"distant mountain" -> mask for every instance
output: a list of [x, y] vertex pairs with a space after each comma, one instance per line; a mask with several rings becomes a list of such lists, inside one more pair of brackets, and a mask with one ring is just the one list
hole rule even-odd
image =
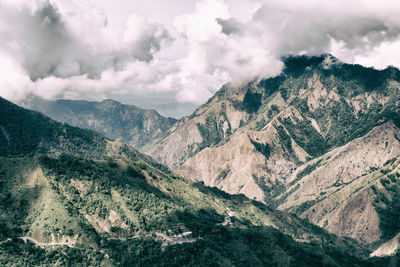
[[173, 102], [171, 103], [166, 103], [153, 106], [153, 108], [159, 112], [159, 113], [165, 115], [163, 116], [168, 116], [179, 119], [192, 113], [198, 106], [198, 105], [190, 103], [179, 103]]
[[39, 111], [55, 120], [79, 127], [94, 130], [107, 136], [113, 139], [128, 143], [139, 149], [152, 140], [160, 136], [174, 125], [176, 119], [163, 117], [154, 110], [144, 109], [131, 105], [125, 105], [113, 100], [105, 100], [101, 102], [94, 102], [79, 100], [66, 100], [48, 101], [38, 98], [34, 98], [24, 102], [24, 106], [33, 110]]
[[197, 109], [193, 115], [178, 121], [165, 137], [146, 146], [144, 150], [158, 161], [176, 169], [180, 174], [233, 194], [242, 193], [276, 208], [294, 213], [336, 234], [354, 238], [364, 243], [380, 244], [396, 236], [400, 231], [400, 206], [398, 201], [400, 194], [400, 71], [392, 67], [382, 70], [342, 63], [329, 55], [315, 57], [286, 57], [284, 73], [276, 77], [249, 83], [240, 87], [225, 86], [205, 104]]
[[291, 214], [271, 209], [242, 195], [230, 195], [200, 183], [195, 184], [175, 175], [166, 168], [127, 145], [110, 140], [92, 131], [80, 129], [53, 121], [39, 113], [26, 110], [0, 98], [0, 124], [1, 132], [0, 152], [0, 265], [5, 266], [78, 266], [148, 266], [152, 265], [175, 266], [179, 265], [216, 266], [380, 266], [399, 262], [397, 257], [368, 259], [368, 249], [353, 240], [339, 238]]

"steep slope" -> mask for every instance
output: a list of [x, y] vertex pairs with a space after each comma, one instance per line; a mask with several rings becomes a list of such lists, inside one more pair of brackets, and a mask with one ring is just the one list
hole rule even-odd
[[[343, 64], [330, 56], [315, 57], [290, 57], [285, 60], [286, 68], [279, 77], [251, 83], [239, 88], [225, 87], [190, 117], [177, 123], [167, 137], [153, 144], [147, 152], [159, 161], [176, 168], [181, 174], [232, 193], [241, 193], [275, 207], [299, 214], [335, 233], [352, 237], [367, 243], [389, 238], [381, 235], [382, 227], [376, 227], [379, 223], [374, 204], [376, 197], [364, 188], [363, 175], [373, 168], [382, 169], [386, 161], [398, 155], [400, 145], [398, 141], [400, 121], [400, 71], [391, 67], [380, 71], [356, 65]], [[331, 218], [322, 219], [314, 206], [321, 199], [336, 190], [347, 200], [338, 208], [343, 210]], [[376, 219], [363, 222], [355, 211], [358, 202], [363, 202], [368, 214]], [[351, 191], [342, 185], [355, 181]], [[333, 208], [339, 203], [331, 202]], [[353, 206], [350, 211], [344, 207]]]
[[[383, 239], [391, 238], [393, 234], [397, 234], [397, 230], [386, 233], [384, 225], [380, 224], [382, 217], [375, 207], [376, 195], [372, 189], [387, 179], [387, 173], [397, 173], [397, 159], [400, 154], [400, 143], [398, 137], [400, 131], [391, 121], [375, 128], [365, 136], [357, 139], [344, 146], [331, 151], [325, 155], [312, 161], [293, 174], [290, 180], [290, 186], [277, 198], [280, 203], [279, 208], [287, 210], [308, 218], [312, 222], [325, 227], [328, 230], [337, 234], [353, 237], [367, 243], [378, 241], [382, 235]], [[398, 218], [394, 217], [393, 225], [399, 224]], [[397, 191], [391, 191], [389, 195], [396, 197]], [[393, 211], [395, 216], [400, 210]]]
[[83, 156], [93, 158], [103, 158], [107, 146], [108, 140], [100, 135], [92, 131], [84, 130], [55, 122], [39, 113], [26, 110], [9, 102], [0, 97], [0, 155], [5, 156], [17, 156], [21, 155], [26, 156], [31, 156], [44, 153], [49, 154], [58, 155], [62, 153], [66, 153], [78, 156]]
[[35, 98], [23, 104], [27, 108], [41, 112], [54, 120], [82, 128], [91, 129], [96, 131], [106, 136], [129, 144], [138, 149], [157, 137], [161, 135], [174, 125], [176, 119], [163, 117], [154, 110], [144, 109], [131, 105], [125, 105], [113, 100], [105, 100], [101, 102], [94, 102], [79, 100], [67, 100], [47, 101]]
[[[1, 220], [0, 263], [5, 266], [66, 265], [112, 266], [153, 265], [200, 265], [263, 266], [270, 264], [281, 266], [319, 266], [323, 264], [347, 266], [376, 265], [381, 264], [366, 259], [370, 252], [352, 240], [339, 238], [289, 213], [273, 210], [242, 195], [229, 195], [214, 188], [207, 187], [202, 184], [192, 184], [128, 146], [118, 142], [113, 142], [93, 132], [72, 127], [52, 121], [40, 114], [22, 109], [1, 98], [0, 107], [1, 126], [7, 138], [0, 143], [2, 153], [0, 159], [0, 216]], [[21, 148], [28, 138], [34, 141], [28, 150]], [[87, 141], [95, 140], [102, 145], [91, 148]], [[64, 150], [63, 144], [83, 150], [70, 149]], [[71, 135], [64, 134], [73, 130], [75, 134]], [[36, 248], [29, 240], [40, 246]]]
[[246, 89], [242, 87], [238, 93], [227, 93], [233, 88], [223, 87], [220, 91], [205, 104], [200, 107], [189, 117], [185, 117], [178, 122], [170, 129], [166, 135], [158, 139], [154, 139], [151, 143], [145, 146], [142, 150], [158, 161], [171, 167], [175, 167], [182, 163], [189, 157], [207, 147], [216, 145], [229, 139], [230, 136], [243, 122], [248, 120], [249, 114], [243, 110], [243, 98], [242, 94]]

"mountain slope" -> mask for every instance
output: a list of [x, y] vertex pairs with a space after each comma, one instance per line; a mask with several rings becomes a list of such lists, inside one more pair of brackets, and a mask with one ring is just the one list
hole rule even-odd
[[74, 155], [80, 155], [92, 158], [102, 158], [108, 142], [108, 140], [93, 131], [84, 130], [55, 122], [39, 113], [29, 111], [13, 104], [0, 97], [0, 152], [2, 156], [12, 156], [27, 155], [31, 156], [43, 153], [58, 155], [62, 153], [66, 153]]
[[153, 110], [140, 108], [132, 105], [125, 105], [113, 100], [105, 100], [101, 102], [94, 102], [79, 100], [67, 100], [47, 101], [36, 98], [24, 103], [25, 107], [38, 111], [57, 121], [64, 122], [77, 127], [91, 129], [96, 131], [106, 136], [129, 144], [139, 149], [153, 139], [159, 136], [172, 127], [176, 120], [172, 118], [165, 118]]
[[[362, 216], [343, 208], [358, 200], [365, 204], [364, 208], [376, 219], [368, 223], [378, 225], [381, 219], [376, 216], [375, 197], [363, 182], [363, 175], [371, 169], [382, 169], [386, 161], [398, 156], [399, 149], [400, 103], [400, 71], [391, 67], [380, 71], [356, 65], [343, 64], [330, 56], [314, 57], [290, 57], [285, 60], [286, 67], [283, 73], [278, 77], [251, 83], [241, 87], [225, 87], [192, 115], [176, 124], [165, 138], [148, 146], [148, 154], [159, 161], [177, 169], [181, 174], [232, 193], [242, 193], [274, 207], [287, 210], [308, 218], [336, 234], [350, 236], [366, 243], [388, 240], [386, 236], [381, 236], [382, 227], [371, 227], [366, 223], [354, 224]], [[342, 202], [342, 211], [329, 219], [317, 216], [317, 203], [336, 190], [349, 202]], [[355, 181], [351, 191], [343, 185]], [[360, 190], [359, 194], [351, 193]]]
[[[252, 201], [241, 195], [229, 195], [214, 188], [207, 187], [202, 184], [192, 184], [185, 179], [176, 176], [167, 169], [127, 145], [109, 140], [93, 132], [72, 127], [52, 121], [40, 114], [22, 109], [1, 98], [0, 107], [1, 127], [8, 137], [8, 142], [1, 142], [0, 173], [0, 212], [1, 224], [0, 263], [5, 266], [66, 265], [112, 266], [153, 265], [162, 264], [167, 266], [186, 265], [197, 265], [264, 266], [270, 264], [281, 266], [319, 266], [323, 264], [347, 266], [375, 266], [388, 259], [366, 260], [370, 252], [352, 240], [339, 238], [305, 221], [285, 212], [273, 210], [258, 202]], [[24, 144], [28, 137], [35, 141], [29, 149], [23, 150], [20, 144]], [[82, 151], [64, 150], [63, 144], [78, 148], [82, 146]], [[89, 142], [93, 139], [103, 145], [92, 149]], [[32, 240], [43, 248], [36, 247], [28, 241], [26, 245], [23, 240]], [[74, 131], [73, 135], [64, 135], [70, 131]]]
[[232, 132], [239, 128], [244, 121], [248, 120], [249, 114], [243, 110], [242, 95], [245, 89], [241, 88], [239, 92], [232, 94], [228, 93], [229, 87], [223, 87], [220, 91], [205, 104], [200, 107], [189, 117], [185, 117], [176, 123], [163, 138], [155, 139], [151, 143], [143, 147], [144, 151], [158, 161], [171, 167], [175, 167], [182, 163], [189, 157], [207, 147], [215, 145], [228, 139]]
[[[396, 160], [400, 155], [400, 143], [396, 138], [400, 131], [391, 121], [375, 128], [366, 135], [351, 142], [344, 146], [333, 150], [325, 155], [310, 162], [292, 175], [289, 188], [277, 198], [282, 202], [279, 207], [309, 218], [313, 222], [322, 226], [332, 232], [353, 237], [368, 243], [379, 240], [382, 228], [379, 224], [381, 217], [375, 209], [374, 204], [376, 197], [371, 188], [381, 183], [386, 177], [385, 173], [396, 173], [397, 167]], [[288, 191], [292, 192], [285, 199], [281, 199]], [[390, 194], [395, 197], [395, 191]], [[389, 237], [384, 234], [384, 238]], [[306, 173], [307, 168], [310, 172]]]

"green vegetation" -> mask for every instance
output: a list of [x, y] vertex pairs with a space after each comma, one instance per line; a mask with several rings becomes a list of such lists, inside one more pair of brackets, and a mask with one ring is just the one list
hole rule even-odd
[[[321, 134], [313, 127], [308, 119], [301, 120], [295, 117], [279, 119], [288, 132], [291, 138], [313, 157], [317, 157], [325, 153], [332, 148], [344, 145], [354, 139], [364, 135], [376, 126], [390, 120], [400, 127], [400, 109], [398, 103], [399, 87], [389, 84], [390, 80], [400, 81], [400, 71], [391, 67], [384, 70], [378, 70], [350, 64], [333, 64], [329, 67], [323, 67], [322, 63], [326, 55], [315, 57], [302, 56], [298, 57], [284, 57], [285, 66], [284, 73], [277, 77], [259, 82], [258, 86], [265, 88], [265, 95], [264, 99], [278, 91], [286, 101], [292, 98], [290, 105], [301, 111], [303, 118], [310, 117], [315, 119], [320, 126]], [[308, 82], [313, 72], [317, 74], [327, 92], [338, 92], [339, 98], [326, 99], [321, 96], [318, 107], [310, 112], [306, 99], [298, 97], [300, 91], [308, 88]], [[368, 103], [362, 98], [358, 100], [359, 110], [355, 111], [352, 98], [359, 96], [365, 96], [365, 92], [377, 94], [373, 99], [385, 99], [385, 103], [375, 101]], [[275, 110], [269, 109], [267, 114], [269, 119], [275, 116]], [[280, 130], [280, 139], [285, 140], [285, 136]], [[288, 153], [291, 149], [286, 145]], [[288, 141], [281, 143], [288, 145]], [[256, 130], [261, 130], [260, 126]]]
[[312, 125], [310, 121], [306, 119], [300, 120], [294, 117], [295, 123], [292, 122], [292, 119], [289, 118], [281, 119], [280, 120], [290, 134], [294, 141], [299, 145], [310, 155], [314, 157], [319, 156], [323, 154], [327, 151], [328, 147], [325, 140]]
[[285, 184], [277, 180], [273, 182], [267, 181], [265, 176], [259, 177], [253, 174], [252, 176], [257, 185], [262, 189], [265, 195], [264, 200], [267, 205], [272, 208], [276, 208], [282, 203], [282, 199], [277, 199], [277, 197], [281, 195], [285, 190], [286, 188]]
[[312, 172], [318, 167], [322, 160], [323, 159], [321, 159], [316, 162], [312, 164], [308, 164], [305, 168], [297, 173], [296, 180], [291, 183], [292, 184], [294, 184], [301, 179]]
[[262, 94], [255, 92], [256, 93], [252, 93], [250, 89], [248, 89], [244, 97], [243, 102], [243, 107], [246, 112], [251, 114], [257, 112], [261, 106]]
[[[382, 239], [387, 240], [393, 237], [400, 232], [400, 180], [398, 176], [390, 174], [386, 176], [389, 178], [383, 177], [379, 180], [383, 188], [375, 186], [372, 189], [376, 196], [374, 203], [375, 208], [378, 213], [380, 220], [380, 228], [382, 231]], [[384, 171], [383, 174], [388, 174], [388, 172]], [[390, 199], [386, 196], [390, 194]]]
[[261, 120], [256, 121], [256, 123], [254, 127], [252, 127], [253, 130], [258, 131], [262, 130], [266, 125], [267, 123], [265, 119], [266, 118], [262, 118]]
[[[148, 238], [123, 241], [115, 240], [105, 240], [103, 250], [111, 257], [107, 260], [102, 253], [88, 250], [81, 250], [64, 247], [46, 249], [42, 249], [23, 244], [22, 241], [10, 242], [0, 246], [0, 263], [4, 266], [26, 266], [49, 265], [76, 266], [380, 266], [381, 262], [387, 262], [388, 259], [373, 259], [373, 263], [365, 260], [361, 260], [344, 248], [338, 248], [332, 243], [323, 248], [315, 243], [297, 243], [293, 239], [270, 227], [254, 227], [246, 229], [232, 228], [226, 228], [204, 220], [208, 227], [203, 237], [196, 242], [168, 246], [162, 251], [160, 243]], [[202, 218], [197, 215], [192, 215], [194, 220]]]
[[[358, 249], [350, 253], [344, 248], [352, 245], [342, 241], [318, 228], [296, 218], [286, 222], [283, 216], [260, 203], [252, 202], [242, 195], [230, 195], [215, 188], [208, 188], [201, 184], [191, 185], [181, 178], [169, 176], [157, 170], [152, 165], [134, 164], [124, 168], [114, 160], [100, 161], [87, 160], [68, 155], [62, 155], [57, 158], [42, 156], [37, 163], [33, 163], [25, 172], [27, 178], [33, 176], [28, 173], [40, 167], [44, 173], [43, 179], [48, 180], [48, 189], [54, 193], [47, 201], [63, 203], [67, 214], [62, 216], [67, 217], [72, 228], [56, 229], [64, 224], [52, 220], [60, 217], [57, 208], [54, 215], [40, 212], [34, 216], [38, 218], [49, 217], [47, 221], [50, 228], [42, 230], [52, 233], [59, 231], [68, 235], [72, 232], [85, 236], [81, 240], [82, 244], [73, 249], [65, 247], [36, 248], [18, 241], [6, 242], [0, 246], [0, 263], [6, 266], [16, 262], [22, 266], [34, 266], [40, 264], [53, 264], [97, 266], [107, 264], [125, 266], [140, 265], [145, 266], [162, 264], [168, 266], [179, 264], [191, 266], [196, 265], [215, 266], [227, 264], [240, 266], [246, 263], [257, 266], [262, 266], [270, 264], [318, 266], [328, 260], [342, 266], [359, 265], [363, 263], [364, 252]], [[172, 228], [175, 232], [192, 231], [194, 237], [201, 237], [196, 242], [169, 246], [165, 250], [161, 250], [161, 243], [149, 237], [124, 241], [107, 239], [113, 236], [127, 237], [142, 233], [165, 232]], [[102, 231], [86, 220], [86, 216], [93, 216], [106, 221], [112, 210], [118, 213], [127, 227], [113, 226], [109, 232]], [[8, 215], [15, 226], [25, 225], [26, 232], [19, 232], [9, 228], [9, 232], [4, 233], [2, 241], [9, 236], [10, 232], [14, 233], [14, 237], [30, 233], [30, 216], [22, 213], [23, 208], [11, 211]], [[7, 166], [1, 173], [8, 178], [3, 181], [5, 191], [14, 189], [15, 185], [9, 179], [19, 174], [9, 172], [20, 170], [19, 165], [11, 165], [17, 159], [3, 159], [3, 166]], [[226, 205], [235, 212], [234, 224], [241, 228], [231, 228], [222, 226]], [[304, 236], [304, 231], [316, 237], [312, 243], [296, 243], [288, 234], [295, 236]], [[111, 258], [105, 259], [104, 254], [92, 249], [93, 244], [99, 244], [102, 239], [102, 248]], [[144, 177], [150, 169], [153, 173], [152, 184], [157, 184], [157, 187], [150, 185]], [[266, 219], [276, 222], [278, 229], [263, 226]], [[27, 194], [26, 201], [29, 207], [38, 199]], [[26, 183], [30, 187], [33, 181], [16, 181], [17, 184]], [[158, 188], [171, 188], [168, 194]], [[5, 207], [0, 207], [2, 211], [9, 212]], [[15, 218], [13, 213], [21, 218]]]
[[[65, 193], [77, 202], [77, 207], [83, 208], [87, 214], [96, 215], [105, 220], [113, 209], [121, 214], [127, 226], [126, 231], [133, 233], [138, 231], [165, 230], [175, 222], [168, 212], [172, 207], [172, 202], [167, 195], [156, 188], [148, 185], [142, 172], [138, 170], [138, 166], [131, 166], [125, 170], [114, 165], [99, 163], [73, 157], [67, 155], [63, 155], [56, 159], [45, 157], [40, 158], [41, 164], [45, 167], [50, 177], [54, 177], [55, 182], [54, 184], [64, 188]], [[75, 179], [83, 181], [89, 185], [83, 195], [68, 183], [72, 176]], [[116, 204], [122, 201], [127, 209], [122, 209]], [[64, 201], [69, 201], [65, 197]], [[155, 173], [154, 177], [158, 177]]]
[[292, 143], [291, 142], [291, 138], [286, 132], [283, 126], [279, 125], [278, 124], [275, 128], [278, 134], [279, 139], [283, 149], [289, 154], [289, 155], [293, 153]]
[[275, 77], [266, 79], [259, 82], [258, 86], [264, 88], [265, 90], [265, 97], [268, 97], [272, 95], [279, 90], [279, 88], [285, 79], [286, 78], [282, 75]]
[[285, 66], [284, 73], [291, 76], [297, 77], [305, 73], [308, 69], [310, 70], [315, 68], [322, 63], [325, 58], [325, 56], [321, 55], [323, 56], [316, 56], [312, 57], [308, 56], [295, 56], [297, 57], [290, 56], [283, 59], [285, 64]]
[[58, 123], [51, 120], [39, 113], [26, 110], [13, 104], [0, 97], [0, 125], [2, 130], [0, 130], [0, 155], [7, 156], [35, 155], [42, 153], [59, 153], [63, 152], [69, 154], [94, 158], [101, 158], [104, 153], [106, 143], [106, 139], [102, 136], [90, 130], [84, 130], [64, 124]]
[[[202, 150], [204, 148], [213, 146], [218, 144], [223, 141], [227, 141], [227, 139], [231, 133], [231, 127], [229, 122], [227, 119], [226, 114], [222, 111], [219, 115], [211, 114], [207, 116], [204, 124], [198, 123], [196, 124], [202, 137], [203, 141], [199, 146], [199, 150]], [[225, 134], [224, 130], [224, 123], [228, 123], [228, 127]]]
[[385, 162], [384, 165], [385, 166], [393, 163], [397, 160], [396, 156], [395, 158], [390, 159]]
[[309, 200], [304, 202], [300, 205], [295, 208], [294, 213], [294, 214], [298, 214], [299, 215], [305, 212], [305, 211], [311, 207], [315, 204], [316, 200]]
[[[315, 244], [300, 244], [295, 242], [287, 236], [283, 235], [278, 231], [272, 228], [266, 227], [261, 227], [246, 229], [231, 229], [219, 226], [209, 223], [210, 229], [201, 239], [194, 243], [173, 246], [169, 246], [162, 252], [154, 246], [149, 241], [145, 244], [138, 244], [138, 241], [132, 241], [123, 245], [123, 250], [129, 252], [126, 254], [117, 254], [118, 260], [123, 266], [144, 265], [157, 265], [161, 263], [164, 266], [321, 266], [328, 262], [333, 266], [361, 266], [363, 262], [343, 251], [338, 250], [332, 246], [326, 251], [323, 250]], [[121, 244], [115, 244], [119, 249]], [[112, 253], [111, 257], [116, 257]]]
[[275, 105], [271, 105], [271, 106], [267, 113], [268, 118], [271, 119], [274, 117], [279, 114], [279, 108]]
[[369, 68], [356, 64], [340, 64], [342, 65], [337, 65], [330, 69], [325, 72], [331, 73], [342, 80], [342, 81], [353, 82], [362, 87], [365, 91], [383, 90], [386, 86], [386, 82], [388, 79], [392, 79], [400, 81], [400, 71], [392, 67], [387, 68], [383, 70], [377, 70], [373, 68]]
[[[26, 178], [17, 169], [22, 168], [29, 164], [29, 161], [19, 161], [12, 165], [10, 164], [5, 164], [5, 161], [1, 161], [0, 168], [0, 239], [3, 240], [8, 237], [15, 237], [26, 233], [29, 227], [24, 223], [25, 217], [27, 217], [29, 213], [31, 199], [35, 200], [39, 198], [40, 186], [35, 186], [31, 189], [27, 186], [21, 186], [24, 182]], [[11, 181], [9, 181], [10, 177], [15, 178]]]
[[[291, 214], [274, 210], [257, 201], [252, 201], [241, 195], [230, 195], [217, 189], [191, 183], [127, 146], [121, 145], [111, 151], [105, 138], [93, 132], [54, 122], [38, 113], [27, 111], [0, 98], [0, 242], [9, 238], [15, 239], [0, 244], [0, 266], [47, 266], [52, 265], [75, 266], [300, 266], [384, 266], [391, 261], [396, 265], [398, 258], [368, 259], [368, 251], [361, 245], [349, 239], [337, 237]], [[331, 101], [325, 106], [312, 112], [305, 107], [306, 101], [293, 102], [294, 107], [318, 121], [324, 136], [320, 135], [307, 120], [281, 120], [282, 125], [276, 126], [277, 135], [287, 156], [293, 157], [292, 139], [311, 155], [316, 156], [363, 134], [374, 126], [390, 119], [398, 122], [398, 108], [393, 100], [394, 90], [386, 92], [392, 100], [383, 105], [372, 103], [368, 112], [363, 111], [355, 114], [353, 108], [344, 101]], [[242, 106], [255, 118], [264, 101], [278, 89], [286, 100], [293, 99], [292, 94], [306, 87], [309, 70], [317, 69], [322, 58], [288, 58], [284, 76], [264, 81], [265, 95], [248, 90]], [[399, 232], [400, 190], [398, 173], [382, 171], [382, 180], [371, 189], [377, 196], [374, 204], [381, 219], [381, 228], [386, 239]], [[202, 147], [219, 145], [230, 137], [230, 127], [224, 132], [226, 115], [223, 107], [221, 114], [208, 114], [204, 124], [197, 125], [203, 138]], [[264, 177], [254, 176], [255, 181], [266, 193], [266, 203], [276, 206], [299, 187], [294, 187], [285, 192], [286, 185], [278, 181], [271, 183]], [[42, 242], [51, 242], [53, 236], [58, 240], [62, 237], [75, 240], [75, 248], [63, 246], [39, 248], [15, 238], [28, 235]], [[196, 239], [189, 243], [167, 245], [157, 238], [158, 233], [178, 234], [190, 230]], [[254, 147], [267, 158], [272, 154], [271, 144], [253, 141]], [[298, 180], [315, 170], [322, 161], [307, 165], [298, 175]], [[338, 87], [342, 94], [357, 95], [360, 85], [351, 92], [345, 90], [345, 81]], [[315, 203], [309, 201], [296, 208], [295, 213], [302, 213]], [[279, 113], [278, 107], [271, 105], [272, 114]], [[378, 89], [385, 81], [381, 81], [370, 88]], [[225, 90], [217, 95], [222, 98], [229, 91]], [[303, 72], [307, 73], [301, 79], [295, 80]], [[397, 72], [392, 71], [391, 76], [396, 78]]]
[[268, 160], [269, 157], [272, 151], [270, 144], [266, 143], [265, 144], [256, 142], [257, 141], [251, 140], [250, 140], [252, 144], [253, 144], [257, 151], [258, 151]]
[[26, 244], [21, 240], [17, 239], [0, 245], [0, 266], [19, 266], [23, 267], [44, 266], [113, 266], [111, 261], [104, 258], [104, 255], [99, 252], [95, 252], [94, 250], [85, 249], [74, 249], [66, 246], [60, 247], [55, 247], [46, 249], [42, 249], [35, 246], [30, 241]]

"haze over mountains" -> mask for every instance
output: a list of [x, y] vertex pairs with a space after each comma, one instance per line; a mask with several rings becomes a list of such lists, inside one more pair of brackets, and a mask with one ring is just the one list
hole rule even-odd
[[105, 100], [101, 102], [80, 101], [68, 100], [47, 101], [39, 98], [34, 98], [25, 102], [24, 106], [43, 113], [55, 120], [67, 123], [74, 126], [91, 129], [95, 130], [113, 139], [128, 143], [137, 148], [140, 148], [168, 130], [178, 120], [171, 118], [166, 118], [160, 115], [155, 110], [144, 109], [131, 105], [125, 105], [113, 100]]

